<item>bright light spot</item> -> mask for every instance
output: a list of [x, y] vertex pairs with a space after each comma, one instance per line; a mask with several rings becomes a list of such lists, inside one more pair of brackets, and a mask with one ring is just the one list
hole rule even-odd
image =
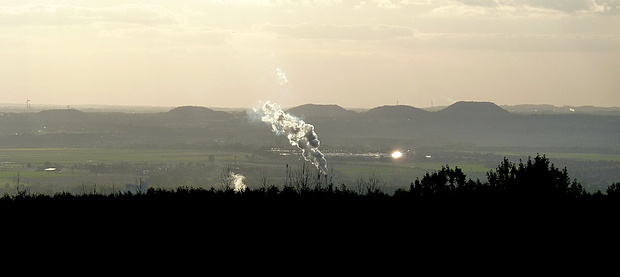
[[403, 154], [402, 152], [398, 151], [394, 151], [391, 155], [391, 157], [397, 159], [397, 158], [401, 158]]

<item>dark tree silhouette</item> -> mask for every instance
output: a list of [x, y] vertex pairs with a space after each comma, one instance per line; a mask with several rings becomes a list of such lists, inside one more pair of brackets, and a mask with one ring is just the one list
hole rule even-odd
[[457, 191], [462, 191], [471, 190], [474, 186], [470, 182], [466, 182], [466, 176], [459, 167], [452, 169], [448, 165], [442, 166], [441, 170], [431, 173], [427, 172], [421, 179], [416, 179], [410, 188], [412, 194], [417, 197], [423, 197], [445, 195], [451, 195], [457, 193]]
[[508, 160], [505, 156], [502, 162], [498, 166], [495, 171], [491, 171], [487, 172], [487, 179], [489, 183], [490, 187], [496, 191], [500, 191], [510, 190], [515, 187], [516, 187], [517, 181], [518, 170], [516, 165]]
[[[487, 182], [483, 183], [479, 180], [469, 180], [459, 167], [451, 168], [447, 165], [432, 173], [428, 172], [421, 178], [416, 179], [411, 185], [408, 191], [402, 189], [395, 191], [395, 196], [409, 195], [418, 198], [432, 198], [440, 196], [464, 196], [482, 198], [496, 197], [521, 199], [525, 198], [532, 199], [551, 200], [560, 198], [565, 199], [575, 199], [588, 195], [581, 184], [575, 180], [571, 181], [566, 168], [560, 169], [555, 167], [546, 156], [537, 155], [533, 160], [530, 156], [525, 163], [521, 161], [516, 164], [504, 158], [495, 170], [487, 171]], [[609, 191], [613, 192], [618, 188], [612, 187]]]
[[[40, 253], [22, 245], [25, 240], [37, 243], [46, 238], [64, 243], [69, 242], [87, 246], [92, 252], [77, 251], [69, 258], [65, 255], [49, 255], [44, 258], [59, 258], [64, 262], [81, 258], [83, 262], [105, 261], [112, 252], [124, 261], [139, 258], [156, 259], [157, 263], [176, 260], [186, 264], [193, 259], [204, 263], [204, 257], [196, 253], [196, 248], [219, 254], [221, 249], [241, 249], [239, 245], [259, 249], [267, 249], [277, 243], [305, 251], [347, 243], [370, 249], [375, 245], [397, 245], [399, 254], [404, 250], [403, 242], [410, 242], [416, 252], [424, 241], [431, 242], [434, 249], [438, 243], [472, 242], [471, 246], [479, 247], [481, 241], [511, 250], [515, 249], [506, 240], [514, 241], [515, 236], [503, 230], [513, 231], [521, 238], [549, 240], [568, 245], [575, 242], [576, 227], [584, 226], [593, 231], [586, 238], [608, 233], [618, 223], [608, 219], [617, 217], [620, 204], [620, 182], [609, 186], [606, 193], [587, 194], [578, 182], [570, 179], [567, 170], [557, 168], [543, 155], [515, 164], [504, 158], [494, 171], [487, 172], [488, 182], [471, 181], [459, 167], [443, 166], [440, 170], [427, 173], [413, 182], [408, 190], [400, 189], [391, 196], [378, 190], [380, 181], [374, 174], [366, 180], [360, 178], [360, 190], [349, 189], [344, 185], [335, 187], [328, 178], [302, 163], [301, 167], [288, 172], [286, 185], [281, 188], [274, 186], [263, 175], [262, 186], [237, 192], [231, 189], [230, 166], [224, 169], [220, 176], [221, 187], [208, 189], [180, 187], [175, 190], [151, 188], [144, 193], [111, 193], [106, 195], [100, 191], [79, 194], [59, 193], [52, 196], [31, 193], [18, 184], [16, 194], [0, 196], [0, 207], [8, 238], [17, 236], [25, 239], [13, 240], [29, 253]], [[123, 243], [137, 233], [140, 238], [130, 243]]]
[[609, 197], [618, 198], [620, 198], [620, 182], [615, 182], [617, 183], [613, 183], [607, 188], [606, 192]]
[[521, 160], [517, 165], [504, 158], [495, 171], [491, 171], [487, 173], [489, 185], [494, 191], [504, 194], [508, 193], [512, 196], [519, 197], [539, 197], [547, 198], [551, 197], [555, 198], [559, 197], [566, 198], [577, 198], [582, 196], [586, 193], [580, 183], [575, 180], [571, 182], [568, 172], [566, 168], [559, 169], [554, 166], [545, 155], [538, 155], [533, 160], [530, 156], [524, 164]]

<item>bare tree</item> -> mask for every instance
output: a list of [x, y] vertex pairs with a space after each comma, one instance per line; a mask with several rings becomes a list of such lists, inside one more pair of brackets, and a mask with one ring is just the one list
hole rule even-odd
[[381, 191], [380, 179], [374, 172], [367, 178], [363, 178], [365, 177], [361, 174], [357, 184], [358, 188], [358, 193], [363, 194], [371, 194], [376, 193]]
[[269, 188], [271, 185], [270, 180], [267, 176], [265, 172], [263, 170], [260, 182], [262, 188], [265, 189]]
[[309, 169], [307, 168], [306, 163], [302, 163], [300, 168], [289, 171], [289, 175], [288, 178], [290, 183], [296, 191], [301, 192], [309, 190], [309, 187], [311, 178], [311, 174]]
[[322, 190], [328, 187], [333, 183], [333, 169], [326, 174], [322, 173], [319, 169], [307, 165], [307, 163], [302, 163], [300, 167], [296, 169], [289, 170], [287, 166], [287, 179], [286, 183], [292, 186], [295, 190], [299, 192], [308, 191], [312, 189], [318, 190]]
[[232, 190], [234, 187], [234, 178], [232, 172], [233, 166], [229, 164], [227, 164], [221, 171], [219, 179], [221, 188], [226, 191], [228, 190]]

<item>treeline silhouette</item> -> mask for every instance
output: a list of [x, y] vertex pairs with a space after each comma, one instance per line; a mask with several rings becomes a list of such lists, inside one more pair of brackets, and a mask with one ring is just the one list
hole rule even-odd
[[314, 222], [319, 225], [341, 226], [363, 222], [390, 224], [414, 217], [418, 220], [440, 217], [456, 221], [490, 218], [504, 218], [508, 215], [525, 214], [536, 216], [552, 210], [554, 219], [579, 217], [588, 218], [620, 210], [620, 182], [611, 184], [605, 192], [587, 192], [577, 180], [571, 179], [566, 168], [556, 168], [543, 154], [517, 163], [504, 158], [495, 170], [488, 171], [486, 181], [468, 179], [465, 173], [458, 167], [443, 166], [440, 170], [429, 172], [417, 179], [407, 188], [399, 188], [391, 195], [381, 189], [380, 180], [373, 175], [367, 180], [360, 180], [356, 187], [332, 183], [331, 178], [319, 174], [304, 166], [297, 170], [290, 170], [287, 184], [281, 187], [270, 184], [268, 179], [264, 178], [262, 186], [235, 192], [230, 182], [216, 188], [179, 187], [175, 189], [151, 188], [145, 190], [106, 193], [94, 192], [75, 194], [65, 192], [52, 195], [30, 193], [26, 190], [19, 190], [13, 195], [6, 194], [0, 198], [0, 208], [6, 218], [29, 223], [56, 225], [60, 223], [72, 226], [77, 218], [104, 229], [110, 226], [131, 226], [142, 229], [141, 224], [169, 231], [170, 226], [183, 226], [201, 230], [204, 222], [222, 222], [232, 219], [249, 224], [276, 226], [314, 225], [308, 222]]
[[390, 195], [381, 189], [379, 178], [373, 175], [366, 180], [360, 179], [356, 187], [349, 187], [345, 184], [334, 184], [331, 177], [322, 176], [304, 165], [288, 174], [287, 183], [282, 187], [271, 185], [267, 177], [263, 177], [262, 186], [255, 188], [248, 188], [242, 191], [234, 191], [230, 182], [224, 182], [220, 188], [207, 188], [179, 187], [175, 189], [149, 188], [146, 192], [136, 191], [116, 191], [106, 194], [94, 191], [80, 194], [74, 194], [63, 192], [52, 195], [40, 194], [31, 194], [27, 189], [18, 187], [15, 194], [6, 194], [0, 198], [0, 205], [8, 205], [22, 203], [34, 204], [38, 202], [47, 203], [58, 202], [93, 203], [111, 201], [121, 202], [130, 201], [183, 200], [196, 199], [209, 202], [246, 201], [264, 199], [273, 200], [277, 198], [285, 199], [362, 200], [395, 199], [421, 200], [446, 199], [456, 200], [460, 198], [537, 200], [541, 201], [594, 199], [620, 199], [620, 182], [612, 183], [605, 192], [587, 192], [576, 179], [571, 179], [566, 168], [556, 168], [545, 155], [538, 154], [533, 158], [529, 157], [525, 162], [520, 160], [518, 164], [504, 158], [496, 168], [488, 172], [486, 181], [468, 179], [466, 174], [457, 166], [452, 168], [447, 164], [437, 171], [429, 172], [412, 182], [408, 188], [400, 188]]
[[[511, 249], [523, 242], [532, 246], [530, 239], [545, 238], [545, 245], [582, 242], [573, 238], [577, 234], [593, 236], [616, 229], [615, 219], [620, 208], [620, 183], [611, 184], [606, 192], [588, 192], [575, 180], [571, 180], [566, 169], [556, 168], [545, 156], [538, 155], [516, 164], [504, 158], [496, 169], [488, 172], [486, 181], [468, 179], [460, 168], [447, 166], [416, 179], [408, 188], [397, 189], [393, 194], [384, 193], [374, 176], [352, 188], [326, 180], [319, 182], [308, 176], [317, 176], [305, 168], [293, 171], [290, 182], [282, 187], [270, 185], [267, 179], [261, 187], [236, 191], [230, 186], [209, 189], [185, 187], [170, 189], [151, 188], [144, 192], [85, 193], [81, 194], [59, 193], [53, 195], [31, 194], [26, 189], [0, 198], [3, 226], [0, 230], [0, 237], [7, 241], [4, 250], [16, 245], [20, 252], [11, 257], [54, 260], [89, 262], [106, 260], [166, 262], [205, 262], [204, 255], [216, 253], [220, 257], [237, 257], [241, 248], [245, 258], [263, 255], [264, 248], [281, 253], [309, 253], [315, 250], [326, 256], [325, 249], [339, 249], [350, 255], [380, 251], [418, 251], [435, 249], [438, 244], [469, 248], [500, 243], [502, 248]], [[514, 233], [509, 241], [507, 235]]]
[[[544, 156], [537, 155], [533, 160], [530, 156], [526, 162], [520, 161], [517, 165], [505, 158], [495, 170], [487, 172], [487, 182], [466, 180], [466, 176], [458, 166], [453, 169], [446, 165], [441, 170], [431, 173], [427, 173], [420, 179], [415, 180], [408, 191], [398, 190], [396, 195], [405, 195], [409, 194], [417, 198], [455, 196], [471, 196], [480, 198], [491, 197], [509, 198], [550, 201], [560, 199], [579, 199], [594, 196], [587, 192], [577, 180], [571, 180], [566, 168], [561, 169], [557, 168]], [[607, 189], [608, 195], [613, 195], [617, 189], [617, 184], [613, 184]], [[597, 197], [603, 197], [602, 193], [599, 191], [593, 194]]]

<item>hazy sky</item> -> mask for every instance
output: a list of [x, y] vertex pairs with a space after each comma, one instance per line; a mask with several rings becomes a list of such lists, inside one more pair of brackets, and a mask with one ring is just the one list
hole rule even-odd
[[165, 0], [131, 1], [97, 0], [55, 1], [3, 0], [0, 5], [0, 103], [24, 103], [29, 97], [33, 104], [101, 104], [173, 106], [198, 105], [213, 107], [251, 107], [266, 99], [289, 107], [306, 103], [337, 104], [346, 107], [371, 107], [397, 103], [423, 107], [448, 104], [462, 100], [490, 101], [500, 104], [540, 103], [562, 105], [620, 106], [620, 0], [479, 0], [255, 1], [171, 1]]

